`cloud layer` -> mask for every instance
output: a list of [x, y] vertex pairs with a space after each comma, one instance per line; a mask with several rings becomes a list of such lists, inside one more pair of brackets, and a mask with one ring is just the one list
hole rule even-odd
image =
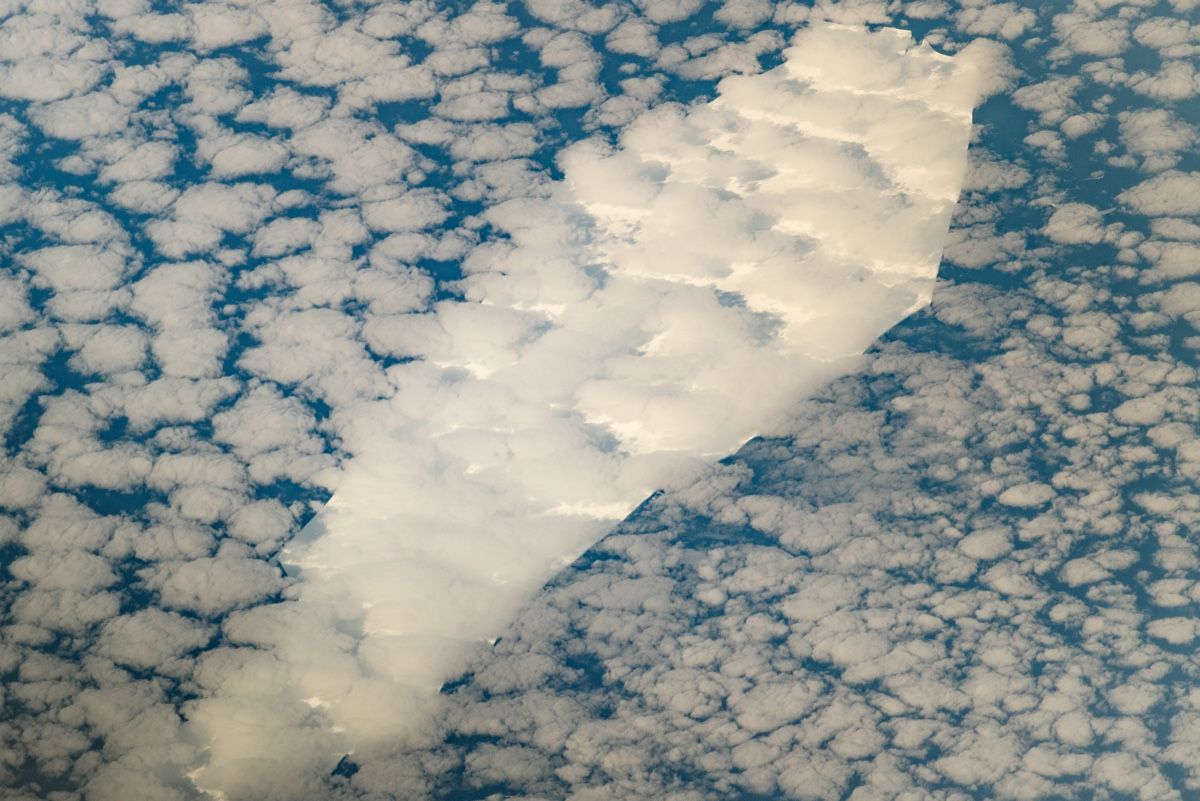
[[[407, 360], [387, 371], [396, 394], [358, 413], [345, 446], [354, 455], [329, 505], [285, 552], [285, 563], [299, 570], [296, 603], [279, 611], [329, 633], [288, 636], [279, 643], [288, 681], [341, 731], [348, 749], [428, 733], [437, 690], [478, 642], [498, 634], [519, 603], [656, 489], [685, 480], [703, 464], [784, 419], [797, 399], [848, 367], [877, 335], [929, 300], [946, 229], [965, 169], [971, 107], [988, 88], [994, 52], [973, 48], [952, 59], [914, 45], [908, 33], [816, 25], [799, 33], [781, 66], [758, 76], [726, 79], [712, 104], [655, 108], [632, 121], [614, 148], [590, 141], [569, 148], [559, 159], [565, 177], [543, 198], [509, 200], [483, 215], [506, 236], [467, 255], [458, 299], [440, 301], [431, 313], [377, 316], [364, 332], [375, 349]], [[239, 636], [265, 637], [266, 609], [237, 616]], [[205, 719], [217, 743], [232, 740], [218, 714]], [[238, 772], [214, 751], [211, 771]]]
[[[1040, 4], [869, 0], [588, 3], [542, 0], [507, 5], [374, 2], [352, 8], [297, 0], [177, 6], [32, 0], [0, 9], [0, 253], [0, 508], [0, 787], [19, 801], [177, 801], [201, 797], [188, 774], [236, 799], [387, 799], [520, 797], [727, 798], [742, 793], [922, 798], [1187, 798], [1195, 793], [1194, 676], [1196, 553], [1187, 533], [1194, 522], [1197, 187], [1194, 0]], [[448, 709], [422, 729], [429, 748], [401, 738], [351, 755], [325, 711], [328, 696], [293, 692], [358, 676], [356, 606], [324, 619], [289, 614], [298, 581], [279, 571], [278, 552], [336, 486], [349, 447], [370, 444], [370, 406], [396, 394], [389, 372], [413, 356], [387, 350], [390, 320], [463, 298], [467, 282], [515, 309], [539, 291], [488, 271], [508, 253], [533, 247], [521, 209], [540, 209], [573, 248], [594, 247], [582, 204], [560, 214], [563, 147], [592, 135], [608, 143], [577, 152], [618, 172], [617, 134], [647, 112], [715, 98], [718, 79], [772, 68], [794, 29], [816, 20], [906, 27], [951, 54], [977, 35], [1011, 43], [1022, 70], [1017, 91], [977, 112], [966, 191], [951, 230], [933, 313], [918, 311], [771, 439], [657, 499], [630, 525], [589, 552], [447, 687]], [[365, 683], [355, 707], [386, 732], [399, 710]], [[298, 643], [329, 656], [300, 671], [280, 656]], [[629, 237], [617, 227], [603, 258], [624, 258]], [[678, 140], [660, 148], [673, 159], [698, 143]], [[721, 243], [694, 227], [687, 233], [721, 255]], [[445, 331], [413, 349], [444, 348]]]

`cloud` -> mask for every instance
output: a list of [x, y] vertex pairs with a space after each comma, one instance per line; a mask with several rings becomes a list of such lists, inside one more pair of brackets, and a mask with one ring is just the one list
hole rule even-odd
[[23, 256], [22, 261], [50, 288], [58, 295], [65, 295], [74, 291], [107, 290], [117, 287], [123, 276], [127, 262], [119, 253], [81, 245], [70, 245], [45, 248]]
[[155, 335], [151, 341], [151, 347], [165, 375], [194, 378], [211, 377], [218, 373], [221, 359], [227, 347], [226, 335], [215, 328], [211, 308], [217, 290], [223, 283], [223, 270], [213, 265], [199, 262], [163, 264], [156, 267], [134, 285], [132, 309], [155, 328]]
[[214, 4], [197, 4], [186, 7], [191, 25], [191, 39], [196, 48], [203, 51], [218, 49], [257, 38], [267, 34], [269, 26], [266, 21], [257, 13], [252, 10], [221, 3]]
[[1143, 157], [1146, 170], [1156, 170], [1173, 167], [1178, 161], [1178, 153], [1190, 147], [1196, 140], [1197, 135], [1194, 128], [1176, 117], [1166, 109], [1142, 109], [1118, 114], [1120, 138], [1130, 152]]
[[964, 3], [966, 7], [957, 13], [955, 20], [956, 26], [965, 33], [975, 36], [998, 35], [1004, 39], [1011, 40], [1019, 37], [1035, 24], [1037, 16], [1033, 10], [1010, 2], [1002, 3]]
[[[419, 797], [468, 791], [527, 797], [726, 798], [740, 794], [879, 798], [988, 793], [1004, 799], [1133, 792], [1156, 800], [1185, 796], [1198, 717], [1177, 683], [1190, 672], [1188, 610], [1195, 598], [1194, 491], [1200, 457], [1192, 431], [1196, 297], [1186, 115], [1154, 107], [1194, 95], [1191, 45], [1164, 6], [1076, 2], [1067, 21], [1014, 3], [726, 3], [707, 9], [537, 1], [520, 14], [486, 2], [455, 10], [422, 3], [341, 13], [311, 3], [185, 6], [162, 15], [135, 1], [104, 0], [96, 10], [44, 5], [4, 21], [0, 42], [12, 112], [0, 126], [1, 219], [13, 223], [5, 248], [23, 254], [0, 289], [3, 546], [12, 550], [0, 669], [7, 676], [0, 781], [22, 794], [178, 800], [191, 779], [236, 798]], [[716, 425], [727, 412], [755, 422], [769, 370], [798, 381], [798, 362], [760, 358], [791, 336], [820, 361], [865, 346], [873, 313], [902, 314], [932, 291], [927, 277], [887, 275], [899, 251], [925, 254], [914, 188], [938, 185], [936, 144], [899, 107], [849, 137], [772, 125], [781, 113], [829, 126], [840, 119], [802, 93], [753, 91], [790, 30], [811, 18], [877, 24], [902, 13], [995, 88], [1014, 80], [995, 45], [962, 46], [959, 35], [1011, 36], [1029, 90], [990, 106], [970, 133], [975, 150], [935, 306], [893, 331], [801, 412], [801, 420], [709, 471], [640, 454], [705, 432], [711, 457], [760, 425]], [[390, 443], [403, 448], [354, 467], [361, 490], [452, 508], [409, 529], [435, 534], [464, 519], [498, 541], [423, 543], [408, 574], [391, 568], [397, 536], [364, 557], [360, 583], [316, 598], [318, 566], [281, 580], [277, 551], [338, 481], [345, 457]], [[527, 568], [511, 549], [560, 537], [539, 576], [603, 531], [665, 474], [677, 484], [563, 575], [506, 630], [494, 584]], [[839, 71], [897, 81], [885, 46], [869, 72], [853, 68], [843, 47], [811, 42], [802, 82], [839, 81]], [[417, 615], [393, 588], [416, 594], [448, 591], [489, 626], [444, 639], [445, 607]], [[803, 266], [789, 295], [721, 267], [773, 259]], [[874, 237], [837, 224], [846, 208], [891, 195]], [[796, 312], [815, 291], [846, 307], [856, 325]], [[909, 79], [920, 104], [962, 110], [970, 101]], [[482, 660], [438, 697], [431, 689], [473, 653]], [[869, 304], [837, 289], [847, 276], [861, 279]], [[486, 523], [498, 497], [510, 499], [510, 517]], [[392, 631], [406, 631], [420, 648], [388, 647]], [[1127, 47], [1127, 63], [1084, 52]], [[582, 369], [600, 352], [604, 375]]]
[[98, 92], [59, 101], [36, 109], [32, 115], [33, 121], [50, 136], [66, 139], [76, 139], [119, 132], [125, 127], [129, 112], [109, 94]]
[[1074, 12], [1057, 15], [1054, 19], [1055, 34], [1067, 52], [1096, 56], [1113, 56], [1122, 52], [1128, 47], [1129, 39], [1128, 23], [1123, 19], [1111, 17], [1099, 17], [1094, 13]]
[[[297, 482], [309, 480], [315, 473], [333, 467], [333, 460], [325, 451], [325, 441], [313, 432], [317, 424], [311, 412], [295, 398], [286, 398], [272, 386], [256, 386], [243, 395], [230, 407], [212, 417], [214, 439], [231, 447], [233, 451], [248, 467], [249, 474], [256, 483], [266, 484], [285, 476]], [[266, 520], [258, 522], [263, 509], [274, 509], [272, 505], [258, 506], [252, 504], [238, 511], [232, 519], [240, 521], [234, 530], [239, 537], [257, 545], [261, 540], [280, 535], [273, 523], [269, 525], [266, 532], [258, 532], [258, 527], [268, 525]]]
[[1106, 233], [1103, 223], [1103, 218], [1099, 210], [1086, 204], [1072, 203], [1055, 208], [1042, 232], [1056, 242], [1067, 244], [1095, 244], [1105, 240]]
[[1122, 192], [1117, 198], [1132, 210], [1140, 214], [1151, 216], [1188, 216], [1200, 214], [1200, 173], [1186, 172], [1172, 170], [1144, 181]]
[[1130, 76], [1129, 85], [1137, 92], [1162, 102], [1175, 102], [1190, 98], [1200, 92], [1200, 77], [1191, 61], [1173, 60], [1165, 63], [1159, 71], [1155, 73], [1140, 71]]
[[[1031, 150], [1008, 140], [1012, 130], [979, 132], [1027, 174], [963, 198], [958, 223], [1028, 244], [1010, 273], [949, 271], [933, 309], [894, 328], [863, 372], [836, 382], [804, 406], [793, 435], [752, 443], [692, 486], [659, 496], [549, 586], [451, 688], [451, 730], [434, 753], [467, 774], [441, 785], [436, 766], [404, 786], [465, 787], [482, 782], [496, 749], [522, 749], [521, 765], [550, 764], [540, 775], [514, 775], [499, 792], [536, 797], [665, 797], [676, 790], [704, 800], [748, 794], [828, 798], [852, 788], [856, 798], [991, 796], [1014, 799], [1111, 793], [1143, 798], [1187, 798], [1195, 706], [1178, 694], [1191, 671], [1195, 630], [1188, 612], [1197, 561], [1184, 535], [1195, 515], [1191, 473], [1174, 472], [1193, 458], [1194, 352], [1177, 349], [1163, 310], [1195, 315], [1196, 298], [1186, 250], [1173, 257], [1163, 247], [1195, 240], [1186, 212], [1186, 172], [1160, 180], [1131, 172], [1082, 185]], [[820, 687], [796, 718], [780, 696], [778, 717], [739, 715], [732, 702], [755, 690], [803, 689], [809, 681]], [[1107, 130], [1140, 101], [1124, 93], [1103, 113]], [[1043, 221], [1071, 203], [1076, 205], [1038, 238]], [[1035, 126], [1037, 112], [1022, 116], [1002, 99], [997, 108]], [[508, 679], [525, 665], [535, 677], [531, 686]], [[429, 764], [409, 755], [391, 764]], [[1123, 221], [1110, 231], [1101, 218]]]
[[96, 326], [72, 325], [63, 327], [64, 338], [69, 347], [77, 351], [71, 360], [71, 366], [78, 372], [85, 375], [118, 373], [136, 369], [145, 362], [147, 338], [139, 328], [129, 326], [100, 325]]
[[285, 86], [275, 89], [265, 97], [244, 106], [237, 114], [237, 120], [244, 122], [259, 122], [274, 128], [304, 129], [314, 124], [323, 118], [330, 105], [328, 98], [320, 95], [302, 93]]
[[214, 558], [204, 558], [175, 563], [161, 563], [151, 570], [146, 571], [145, 579], [149, 585], [158, 591], [165, 608], [188, 611], [204, 616], [211, 616], [255, 602], [278, 591], [282, 587], [277, 571], [264, 562], [239, 555], [234, 548], [226, 548]]
[[[505, 237], [480, 244], [463, 262], [462, 300], [444, 299], [422, 314], [378, 308], [363, 328], [371, 343], [405, 360], [387, 369], [386, 392], [358, 350], [355, 320], [332, 309], [262, 311], [254, 346], [240, 360], [244, 368], [282, 383], [312, 382], [337, 401], [342, 446], [353, 455], [333, 501], [283, 556], [298, 581], [279, 614], [298, 615], [330, 633], [275, 641], [272, 658], [293, 677], [290, 690], [256, 723], [280, 742], [293, 737], [303, 697], [364, 755], [392, 740], [430, 736], [417, 725], [436, 704], [435, 691], [480, 640], [494, 635], [526, 595], [663, 483], [674, 483], [783, 416], [790, 402], [849, 364], [882, 330], [929, 301], [942, 238], [965, 171], [971, 106], [992, 86], [996, 53], [979, 47], [951, 60], [897, 32], [818, 25], [801, 32], [781, 68], [757, 76], [725, 79], [715, 103], [648, 110], [624, 130], [616, 148], [588, 141], [559, 154], [564, 179], [542, 197], [513, 198], [483, 213]], [[214, 572], [217, 561], [160, 568], [151, 579], [168, 604], [210, 615], [251, 598]], [[444, 219], [444, 199], [433, 193], [412, 192], [364, 206], [366, 225], [386, 232], [420, 230]], [[747, 692], [739, 703], [746, 720], [801, 717], [814, 696], [781, 685], [779, 693]], [[241, 756], [221, 749], [197, 777], [201, 786], [257, 787]], [[198, 700], [195, 715], [217, 742], [230, 730], [229, 695]], [[542, 59], [564, 71], [591, 61], [581, 39], [548, 39]], [[241, 448], [261, 449], [234, 411], [220, 415], [217, 435]], [[858, 650], [831, 645], [848, 667], [874, 658], [867, 637]], [[310, 667], [328, 661], [344, 664], [336, 684]], [[847, 733], [838, 748], [860, 750], [873, 734]], [[348, 627], [361, 632], [356, 642], [333, 632]], [[251, 685], [236, 694], [262, 704]], [[213, 579], [200, 585], [188, 570]]]
[[161, 668], [168, 662], [205, 645], [213, 635], [210, 628], [182, 616], [154, 609], [146, 609], [133, 614], [114, 618], [105, 625], [98, 644], [99, 652], [118, 663], [140, 669]]
[[34, 56], [21, 58], [13, 63], [0, 63], [0, 82], [4, 85], [3, 96], [15, 100], [50, 101], [60, 100], [92, 88], [100, 79], [104, 68], [91, 60]]

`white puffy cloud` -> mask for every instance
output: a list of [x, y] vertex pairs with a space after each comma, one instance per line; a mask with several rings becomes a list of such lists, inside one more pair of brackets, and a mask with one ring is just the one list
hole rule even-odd
[[163, 605], [169, 609], [185, 610], [204, 616], [213, 616], [260, 600], [278, 591], [282, 585], [277, 569], [262, 561], [240, 555], [219, 553], [216, 557], [195, 559], [176, 563], [164, 562], [144, 572], [144, 578], [149, 586], [157, 591]]
[[1200, 76], [1191, 60], [1173, 60], [1165, 63], [1158, 72], [1152, 73], [1140, 71], [1129, 77], [1129, 85], [1135, 91], [1162, 102], [1174, 102], [1184, 100], [1200, 93]]
[[1176, 171], [1172, 170], [1146, 180], [1124, 191], [1119, 195], [1119, 199], [1134, 212], [1150, 216], [1189, 216], [1200, 214], [1200, 173]]
[[1043, 122], [1052, 124], [1063, 121], [1075, 107], [1075, 95], [1084, 83], [1079, 76], [1060, 76], [1037, 83], [1020, 86], [1012, 95], [1013, 100], [1019, 107], [1039, 112]]
[[1158, 49], [1164, 56], [1173, 57], [1186, 56], [1195, 52], [1193, 43], [1197, 38], [1194, 28], [1187, 20], [1165, 17], [1153, 17], [1138, 24], [1133, 32], [1133, 38], [1141, 44]]
[[969, 2], [955, 15], [956, 26], [965, 33], [972, 35], [998, 35], [1003, 38], [1011, 40], [1021, 36], [1036, 22], [1037, 16], [1034, 10], [1009, 2], [995, 3]]
[[129, 111], [108, 94], [101, 91], [86, 95], [82, 95], [33, 109], [31, 116], [34, 122], [50, 136], [65, 139], [82, 139], [87, 137], [108, 135], [119, 132], [125, 127]]
[[136, 369], [142, 366], [146, 357], [147, 337], [140, 329], [132, 326], [101, 325], [95, 326], [71, 325], [62, 329], [67, 346], [77, 350], [70, 363], [77, 372], [87, 375], [96, 373], [107, 374], [118, 373]]
[[396, 197], [364, 204], [362, 211], [364, 221], [374, 230], [391, 232], [420, 230], [433, 227], [445, 220], [448, 216], [445, 206], [446, 199], [437, 192], [426, 190], [416, 190]]
[[260, 550], [270, 550], [278, 546], [291, 531], [294, 524], [293, 516], [282, 504], [273, 500], [263, 500], [240, 507], [229, 519], [227, 527], [231, 534], [241, 540], [255, 546]]
[[1153, 170], [1173, 167], [1177, 163], [1179, 151], [1185, 151], [1195, 143], [1197, 136], [1195, 128], [1181, 120], [1166, 109], [1142, 109], [1118, 114], [1121, 141], [1130, 152], [1143, 157], [1147, 168]]
[[125, 301], [125, 293], [118, 288], [130, 264], [119, 248], [72, 244], [50, 246], [21, 255], [21, 262], [34, 272], [33, 285], [51, 289], [54, 293], [47, 306], [56, 316], [69, 320], [87, 321], [101, 319]]
[[216, 405], [237, 392], [237, 382], [231, 378], [197, 379], [182, 377], [162, 377], [146, 383], [123, 388], [113, 394], [113, 400], [119, 404], [133, 429], [139, 431], [145, 430], [163, 423], [184, 423], [197, 422], [208, 418]]
[[1054, 19], [1055, 34], [1065, 50], [1072, 54], [1081, 54], [1095, 56], [1112, 56], [1122, 52], [1128, 47], [1130, 34], [1127, 21], [1118, 17], [1097, 17], [1087, 13], [1074, 12], [1056, 15]]
[[613, 52], [639, 55], [643, 57], [653, 57], [659, 50], [661, 45], [655, 35], [656, 31], [655, 27], [645, 20], [640, 18], [629, 18], [608, 33], [605, 39], [605, 45], [607, 49]]
[[[215, 415], [212, 420], [215, 439], [232, 447], [241, 460], [247, 464], [250, 476], [258, 483], [269, 483], [282, 475], [297, 481], [306, 480], [318, 471], [331, 467], [331, 458], [327, 455], [324, 441], [313, 432], [316, 422], [311, 413], [296, 398], [286, 398], [270, 386], [259, 386], [251, 389], [230, 408]], [[255, 544], [278, 535], [273, 526], [268, 534], [256, 535], [251, 534], [259, 514], [239, 511], [234, 518], [243, 521], [236, 530], [244, 532], [240, 537], [257, 536], [262, 538], [248, 540]]]
[[342, 118], [325, 120], [309, 127], [293, 136], [289, 143], [294, 152], [315, 158], [332, 173], [333, 180], [328, 183], [331, 190], [346, 194], [354, 194], [375, 186], [403, 184], [404, 178], [415, 165], [415, 153], [410, 147], [378, 126]]
[[249, 231], [275, 212], [275, 190], [266, 185], [246, 182], [234, 184], [204, 183], [189, 188], [175, 198], [172, 207], [172, 219], [160, 219], [146, 224], [145, 229], [161, 254], [169, 258], [181, 258], [191, 254], [214, 250], [226, 232], [243, 233]]
[[0, 92], [7, 98], [17, 100], [48, 101], [60, 100], [90, 89], [101, 79], [104, 71], [101, 65], [91, 60], [34, 56], [7, 63], [0, 62], [0, 84], [3, 88]]
[[345, 403], [377, 397], [386, 393], [387, 385], [380, 368], [370, 358], [358, 335], [359, 325], [352, 317], [334, 309], [316, 308], [290, 312], [261, 307], [248, 320], [260, 344], [247, 349], [239, 359], [239, 365], [257, 376], [290, 386], [304, 381], [330, 400]]
[[100, 180], [120, 182], [150, 181], [170, 175], [177, 156], [177, 148], [169, 142], [150, 141], [133, 148], [103, 168], [100, 173]]
[[71, 550], [64, 553], [42, 552], [19, 558], [8, 567], [14, 577], [43, 589], [52, 590], [72, 589], [84, 593], [92, 593], [116, 583], [117, 579], [108, 562], [100, 557], [81, 550]]
[[7, 331], [33, 321], [35, 318], [34, 313], [28, 302], [28, 286], [22, 281], [7, 277], [0, 278], [0, 331]]
[[1138, 247], [1139, 253], [1154, 265], [1141, 273], [1141, 280], [1145, 283], [1157, 281], [1185, 279], [1200, 273], [1200, 247], [1188, 242], [1167, 242], [1149, 241]]
[[289, 155], [286, 147], [278, 141], [264, 137], [244, 135], [223, 137], [210, 145], [215, 151], [210, 158], [211, 170], [213, 177], [226, 179], [250, 175], [276, 172], [282, 167]]
[[213, 325], [214, 315], [211, 307], [217, 292], [224, 282], [224, 270], [214, 265], [198, 262], [164, 264], [153, 269], [135, 284], [132, 309], [156, 329], [150, 345], [164, 376], [198, 378], [215, 376], [219, 372], [220, 360], [227, 347], [227, 336]]
[[33, 588], [21, 594], [12, 604], [11, 615], [15, 622], [49, 631], [83, 636], [92, 627], [115, 616], [119, 608], [119, 597], [111, 592], [81, 592], [75, 589], [49, 589]]
[[237, 120], [245, 122], [260, 122], [274, 128], [288, 128], [296, 130], [306, 128], [321, 120], [331, 104], [328, 99], [320, 95], [301, 93], [287, 86], [277, 88], [265, 97], [244, 106], [237, 114]]
[[190, 24], [190, 38], [193, 45], [199, 50], [211, 50], [225, 47], [257, 38], [268, 32], [268, 23], [251, 8], [240, 7], [235, 4], [215, 3], [189, 4], [186, 9]]
[[166, 668], [169, 662], [206, 644], [212, 636], [211, 628], [196, 621], [171, 612], [150, 608], [131, 614], [117, 617], [106, 623], [98, 642], [98, 652], [117, 663], [144, 670]]
[[[179, 191], [166, 184], [151, 180], [133, 180], [116, 188], [110, 196], [111, 200], [120, 207], [139, 214], [155, 214], [166, 210], [179, 195]], [[152, 171], [165, 173], [167, 169], [156, 170], [153, 159], [146, 164]]]
[[42, 281], [59, 295], [64, 295], [74, 291], [101, 290], [113, 289], [119, 284], [125, 272], [127, 262], [119, 253], [94, 247], [79, 245], [46, 247], [23, 256], [22, 261]]
[[1096, 244], [1105, 240], [1109, 236], [1100, 210], [1087, 204], [1075, 203], [1069, 203], [1056, 207], [1043, 229], [1043, 233], [1056, 242], [1067, 244]]
[[254, 255], [272, 257], [286, 254], [294, 250], [301, 249], [311, 244], [320, 231], [319, 222], [305, 218], [291, 218], [283, 217], [274, 220], [258, 229], [254, 235]]

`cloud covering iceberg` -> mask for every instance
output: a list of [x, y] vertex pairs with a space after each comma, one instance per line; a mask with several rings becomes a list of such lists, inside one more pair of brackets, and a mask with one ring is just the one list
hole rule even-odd
[[[338, 422], [352, 459], [331, 503], [287, 550], [283, 559], [300, 578], [287, 602], [236, 613], [224, 626], [230, 640], [269, 647], [241, 665], [224, 665], [220, 692], [191, 705], [189, 719], [210, 741], [209, 766], [195, 774], [201, 787], [254, 795], [256, 766], [263, 758], [313, 769], [342, 753], [435, 736], [437, 691], [479, 642], [496, 636], [520, 604], [558, 568], [582, 552], [655, 489], [682, 482], [753, 435], [778, 430], [797, 399], [849, 368], [877, 336], [929, 301], [950, 217], [965, 172], [972, 106], [994, 86], [996, 49], [973, 45], [952, 58], [915, 44], [907, 32], [816, 24], [799, 32], [782, 65], [763, 74], [724, 79], [717, 99], [704, 105], [651, 108], [626, 127], [615, 147], [590, 139], [559, 154], [563, 178], [545, 196], [510, 200], [486, 211], [477, 223], [497, 232], [467, 256], [456, 292], [426, 312], [375, 316], [364, 333], [374, 350], [399, 359], [387, 372], [395, 391], [390, 399], [354, 407]], [[308, 709], [319, 709], [331, 728], [313, 729]]]

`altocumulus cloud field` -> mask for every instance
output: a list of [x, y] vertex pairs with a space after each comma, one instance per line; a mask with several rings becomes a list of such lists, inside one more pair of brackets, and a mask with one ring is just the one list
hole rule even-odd
[[1200, 239], [1198, 20], [1192, 1], [684, 3], [12, 5], [0, 25], [0, 200], [5, 264], [0, 302], [4, 617], [1, 638], [0, 784], [9, 799], [949, 799], [1186, 799], [1200, 797], [1196, 519]]

